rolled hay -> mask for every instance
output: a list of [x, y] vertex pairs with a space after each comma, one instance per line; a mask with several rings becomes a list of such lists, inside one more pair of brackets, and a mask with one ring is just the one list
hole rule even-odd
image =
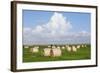
[[49, 45], [48, 47], [50, 48], [52, 46]]
[[39, 51], [39, 47], [37, 46], [38, 47], [31, 48], [31, 52], [34, 53], [38, 53]]
[[60, 48], [65, 49], [65, 47], [63, 46]]
[[74, 46], [72, 46], [72, 51], [75, 52], [77, 51], [77, 48]]
[[51, 54], [50, 55], [51, 48], [47, 48], [43, 49], [44, 51], [44, 56], [50, 56]]
[[66, 48], [70, 47], [68, 46], [70, 45], [66, 45]]
[[35, 47], [39, 49], [39, 46], [37, 46]]
[[49, 48], [45, 48], [44, 51], [44, 56], [49, 56], [56, 57], [61, 56], [62, 53], [60, 48], [52, 48], [54, 49]]
[[81, 46], [84, 47], [84, 45]]
[[69, 52], [71, 51], [71, 47], [69, 45], [67, 48], [68, 53]]
[[87, 45], [84, 45], [84, 47], [87, 47]]
[[62, 55], [62, 53], [61, 49], [55, 48], [51, 50], [54, 52], [53, 53], [53, 57], [57, 57]]
[[78, 50], [80, 47], [80, 45], [77, 45]]
[[57, 46], [58, 49], [60, 49], [60, 46]]

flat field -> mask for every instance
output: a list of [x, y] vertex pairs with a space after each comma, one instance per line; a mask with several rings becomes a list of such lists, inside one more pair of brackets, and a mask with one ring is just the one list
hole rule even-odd
[[[62, 61], [67, 60], [65, 61], [70, 60], [84, 60], [92, 58], [91, 57], [91, 48], [89, 44], [87, 44], [86, 47], [82, 47], [78, 48], [76, 52], [70, 51], [71, 52], [67, 51], [67, 48], [63, 49], [61, 49], [62, 53], [62, 55], [58, 57], [46, 56], [43, 55], [43, 51], [44, 53], [43, 49], [49, 46], [45, 45], [38, 45], [39, 47], [39, 52], [38, 53], [34, 53], [30, 52], [30, 49], [35, 46], [37, 45], [29, 46], [28, 48], [24, 48], [24, 45], [23, 48], [23, 62], [27, 63], [30, 62], [37, 62], [50, 61]], [[64, 45], [58, 45], [61, 46], [66, 46]], [[71, 46], [73, 46], [72, 44]]]

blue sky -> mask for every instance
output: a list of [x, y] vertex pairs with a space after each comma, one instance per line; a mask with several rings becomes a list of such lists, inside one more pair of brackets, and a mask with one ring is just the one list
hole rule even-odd
[[[23, 19], [24, 27], [33, 27], [37, 25], [41, 25], [41, 22], [43, 24], [48, 22], [49, 21], [51, 16], [52, 16], [54, 12], [46, 11], [36, 11], [28, 10], [24, 10], [23, 13]], [[73, 24], [74, 29], [71, 31], [77, 31], [84, 30], [85, 27], [85, 30], [90, 32], [90, 18], [91, 18], [89, 13], [85, 13], [73, 12], [58, 12], [61, 13], [66, 17], [67, 17], [68, 20], [71, 21], [72, 26]]]
[[[30, 39], [31, 40], [31, 42], [34, 42], [34, 40], [32, 41], [32, 39], [37, 39], [38, 41], [40, 42], [40, 41], [43, 41], [43, 40], [38, 40], [39, 39], [41, 38], [41, 36], [39, 37], [39, 35], [36, 34], [36, 33], [32, 32], [32, 34], [31, 34], [31, 31], [34, 31], [37, 32], [37, 31], [35, 31], [35, 29], [37, 30], [37, 28], [40, 28], [41, 30], [45, 30], [45, 31], [43, 31], [41, 33], [45, 35], [45, 31], [47, 31], [45, 30], [47, 28], [47, 26], [51, 26], [51, 28], [52, 30], [49, 31], [48, 29], [47, 30], [48, 30], [48, 32], [51, 32], [51, 31], [54, 30], [55, 32], [59, 34], [59, 31], [60, 31], [60, 27], [58, 28], [58, 26], [57, 23], [59, 24], [59, 26], [62, 26], [62, 28], [64, 28], [65, 29], [65, 31], [63, 31], [66, 34], [66, 36], [68, 36], [68, 33], [72, 33], [71, 35], [74, 33], [74, 34], [81, 34], [81, 31], [84, 35], [88, 34], [89, 36], [86, 36], [86, 37], [82, 38], [83, 36], [77, 38], [80, 38], [81, 40], [80, 41], [82, 42], [81, 40], [83, 40], [84, 41], [84, 39], [88, 39], [85, 41], [85, 43], [90, 41], [90, 35], [89, 34], [92, 32], [90, 30], [91, 30], [91, 23], [90, 23], [91, 22], [91, 19], [90, 18], [91, 18], [91, 14], [90, 13], [79, 13], [79, 12], [53, 12], [53, 11], [32, 11], [32, 10], [23, 10], [23, 30], [25, 28], [25, 31], [24, 32], [25, 32], [25, 34], [23, 34], [24, 37], [23, 37], [25, 41], [22, 42], [29, 41], [28, 39]], [[30, 35], [30, 36], [27, 36], [27, 38], [25, 36], [26, 36], [26, 33], [27, 31], [30, 31], [30, 34], [29, 33], [27, 35]], [[52, 29], [52, 26], [54, 24], [55, 26], [57, 26], [57, 28], [55, 28], [53, 27], [53, 29]], [[60, 23], [65, 23], [64, 26], [66, 26], [66, 29], [63, 27], [63, 24]], [[66, 39], [70, 39], [66, 37], [66, 38], [64, 37], [64, 40]], [[54, 37], [53, 38], [47, 38], [49, 40], [49, 39], [53, 39]], [[71, 39], [71, 40], [75, 40], [75, 39]], [[34, 35], [35, 37], [32, 37]], [[58, 39], [61, 40], [61, 38]], [[68, 24], [67, 22], [69, 22]], [[66, 29], [68, 29], [67, 31]], [[39, 32], [40, 32], [40, 29]], [[46, 37], [45, 37], [46, 40]], [[29, 42], [26, 42], [29, 43]], [[61, 30], [63, 30], [61, 29]], [[38, 37], [36, 38], [36, 37]], [[56, 42], [58, 42], [56, 41]], [[69, 41], [69, 42], [71, 42]], [[56, 22], [57, 21], [57, 22]], [[61, 21], [61, 22], [60, 22]], [[46, 25], [46, 26], [45, 26]], [[67, 25], [67, 26], [66, 26]], [[70, 28], [71, 27], [71, 28]], [[59, 30], [58, 29], [59, 29]], [[26, 31], [27, 30], [27, 31]], [[40, 34], [40, 33], [39, 33]], [[56, 34], [55, 35], [56, 35]], [[59, 36], [59, 35], [58, 35]], [[65, 36], [65, 35], [64, 36]], [[44, 38], [43, 38], [44, 39]], [[76, 40], [77, 40], [77, 39]], [[36, 41], [36, 40], [35, 40]], [[88, 41], [87, 41], [88, 40]], [[49, 42], [49, 41], [48, 41]], [[64, 41], [65, 42], [65, 41]]]

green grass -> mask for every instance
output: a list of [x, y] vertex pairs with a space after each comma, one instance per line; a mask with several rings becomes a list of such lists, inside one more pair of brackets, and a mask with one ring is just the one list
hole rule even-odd
[[81, 46], [81, 48], [76, 51], [78, 52], [68, 52], [66, 49], [62, 50], [62, 55], [59, 57], [47, 57], [43, 56], [43, 48], [47, 47], [45, 46], [39, 46], [40, 48], [39, 47], [39, 52], [37, 53], [32, 53], [30, 52], [30, 48], [23, 48], [23, 62], [35, 62], [48, 61], [55, 61], [68, 60], [79, 60], [90, 59], [91, 58], [91, 54], [90, 50], [91, 52], [90, 45], [86, 46], [88, 47], [82, 48]]

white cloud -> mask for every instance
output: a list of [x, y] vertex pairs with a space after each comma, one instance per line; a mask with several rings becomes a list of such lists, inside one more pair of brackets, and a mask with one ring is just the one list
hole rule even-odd
[[46, 27], [52, 32], [50, 33], [54, 35], [59, 34], [64, 34], [72, 27], [69, 21], [67, 21], [65, 17], [60, 13], [56, 13], [56, 11], [53, 16], [52, 16], [50, 20], [47, 24]]
[[24, 27], [24, 28], [23, 32], [24, 30], [23, 38], [24, 36], [23, 42], [27, 44], [31, 44], [36, 43], [34, 44], [39, 43], [44, 43], [42, 42], [47, 43], [56, 43], [54, 42], [59, 43], [77, 43], [75, 42], [79, 43], [86, 42], [90, 42], [90, 33], [86, 31], [83, 30], [79, 32], [69, 32], [72, 28], [72, 24], [69, 23], [71, 22], [67, 20], [66, 17], [63, 16], [63, 14], [55, 12], [51, 17], [48, 23], [40, 25], [37, 25], [37, 26], [33, 28], [34, 27]]
[[34, 33], [42, 33], [44, 29], [42, 26], [39, 25], [35, 27], [36, 28], [31, 31]]
[[31, 28], [29, 27], [24, 27], [23, 30], [24, 33], [32, 31], [31, 30]]
[[68, 20], [60, 13], [55, 12], [52, 16], [47, 24], [42, 25], [38, 25], [34, 28], [36, 29], [33, 29], [32, 33], [33, 31], [33, 35], [35, 33], [39, 34], [37, 33], [43, 33], [41, 34], [48, 35], [46, 34], [53, 36], [57, 36], [67, 33], [67, 31], [71, 29], [72, 27], [72, 26]]
[[82, 30], [79, 34], [83, 36], [89, 36], [91, 34], [88, 32], [83, 30], [83, 32]]
[[90, 32], [84, 31], [86, 30], [83, 30], [79, 32], [74, 36], [79, 37], [89, 37], [90, 36]]

